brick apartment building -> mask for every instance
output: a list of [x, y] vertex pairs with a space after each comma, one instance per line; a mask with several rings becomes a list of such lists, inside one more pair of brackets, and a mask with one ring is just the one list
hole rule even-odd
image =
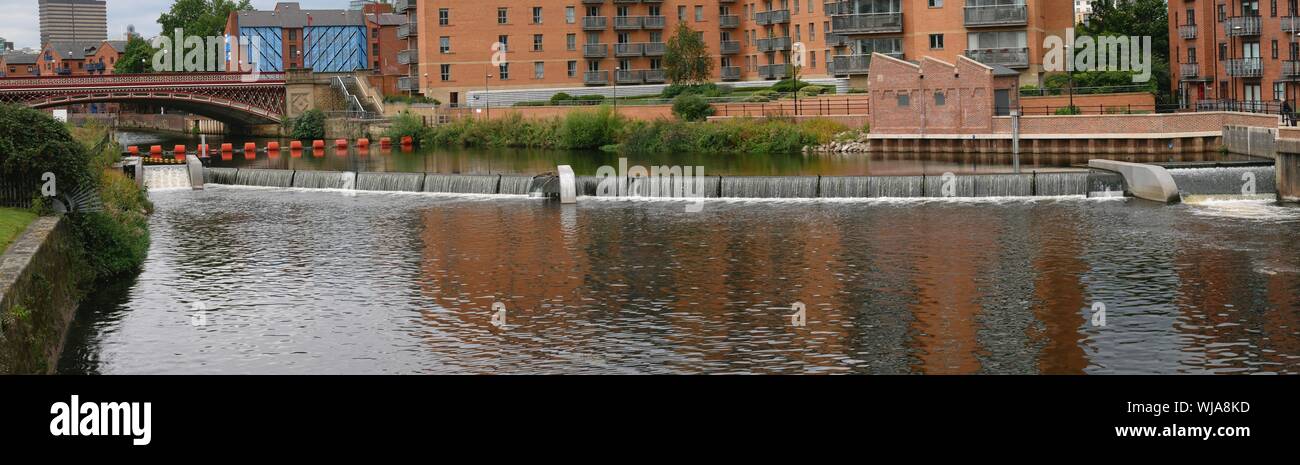
[[28, 53], [12, 51], [0, 53], [0, 77], [15, 77], [39, 75], [39, 70], [37, 64], [37, 59], [39, 55]]
[[1225, 101], [1262, 107], [1286, 101], [1294, 108], [1300, 85], [1300, 39], [1300, 11], [1295, 0], [1169, 0], [1171, 70], [1173, 91], [1189, 106], [1216, 101]]
[[[913, 61], [927, 55], [951, 62], [960, 55], [1019, 70], [1025, 82], [1037, 82], [1041, 72], [1042, 43], [1047, 34], [1061, 34], [1074, 23], [1070, 0], [946, 0], [790, 0], [530, 0], [524, 3], [441, 0], [396, 0], [396, 11], [408, 15], [407, 48], [398, 55], [401, 62], [413, 64], [409, 78], [399, 80], [398, 90], [418, 92], [458, 105], [469, 91], [506, 88], [536, 88], [664, 83], [662, 60], [665, 44], [678, 24], [684, 22], [702, 34], [714, 58], [714, 80], [725, 81], [776, 79], [786, 77], [793, 43], [803, 43], [807, 54], [802, 77], [848, 77], [854, 87], [866, 87], [870, 56], [874, 51]], [[507, 44], [507, 65], [492, 66], [493, 43]]]
[[103, 40], [99, 41], [53, 41], [45, 45], [35, 60], [40, 76], [56, 76], [102, 74], [112, 74], [112, 70], [121, 54], [125, 51], [126, 41], [116, 40]]

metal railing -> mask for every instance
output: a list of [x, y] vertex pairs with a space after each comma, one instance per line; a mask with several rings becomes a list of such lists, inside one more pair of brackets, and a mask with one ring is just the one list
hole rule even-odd
[[726, 29], [733, 29], [739, 27], [740, 21], [739, 16], [735, 15], [721, 15], [719, 18], [719, 27]]
[[1284, 60], [1282, 63], [1282, 75], [1285, 77], [1300, 77], [1300, 60]]
[[833, 57], [832, 65], [834, 74], [840, 75], [857, 74], [867, 74], [870, 66], [872, 55], [837, 55]]
[[644, 44], [644, 52], [645, 56], [663, 56], [666, 51], [666, 45], [662, 42], [648, 42]]
[[1199, 63], [1184, 63], [1180, 65], [1180, 78], [1195, 78], [1200, 76], [1199, 67]]
[[417, 0], [396, 0], [394, 8], [395, 12], [404, 12], [408, 10], [415, 10], [417, 6]]
[[1238, 16], [1225, 18], [1223, 28], [1227, 36], [1252, 36], [1259, 35], [1261, 30], [1261, 20], [1260, 16]]
[[666, 81], [666, 75], [665, 70], [661, 69], [650, 69], [644, 71], [644, 81], [647, 83], [662, 83]]
[[827, 45], [833, 47], [840, 47], [848, 45], [850, 41], [849, 37], [839, 34], [826, 34], [825, 39]]
[[1280, 18], [1281, 30], [1284, 32], [1300, 32], [1300, 16], [1288, 16]]
[[792, 42], [790, 37], [786, 36], [787, 37], [776, 37], [762, 38], [757, 40], [757, 47], [760, 52], [764, 52], [783, 51], [790, 50]]
[[397, 37], [400, 39], [405, 39], [411, 36], [418, 36], [418, 24], [416, 19], [412, 18], [409, 22], [398, 26], [397, 31]]
[[615, 45], [615, 49], [614, 53], [616, 57], [637, 57], [643, 55], [644, 45], [640, 43], [619, 43]]
[[741, 46], [739, 41], [732, 40], [720, 41], [720, 54], [728, 55], [731, 54], [736, 54], [740, 52], [740, 48]]
[[832, 31], [837, 34], [852, 34], [875, 33], [902, 32], [903, 27], [902, 19], [903, 15], [900, 11], [892, 13], [852, 14], [832, 16]]
[[638, 16], [616, 16], [614, 28], [617, 30], [634, 30], [642, 28], [642, 18]]
[[407, 49], [405, 50], [399, 51], [397, 58], [399, 64], [409, 64], [418, 63], [418, 49]]
[[639, 84], [643, 82], [644, 78], [644, 72], [641, 70], [617, 70], [615, 73], [615, 81], [620, 84]]
[[773, 10], [755, 13], [755, 22], [759, 25], [767, 25], [784, 24], [790, 22], [790, 10], [786, 9], [780, 10]]
[[605, 85], [609, 83], [609, 71], [586, 71], [584, 74], [584, 84], [589, 85]]
[[583, 16], [583, 30], [603, 30], [607, 28], [608, 24], [608, 18], [603, 16]]
[[400, 91], [419, 91], [418, 81], [415, 77], [409, 76], [402, 76], [397, 79], [396, 88]]
[[1019, 5], [1004, 5], [970, 6], [964, 7], [964, 25], [968, 27], [1023, 25], [1027, 24], [1027, 5], [1021, 4]]
[[1230, 59], [1225, 61], [1225, 68], [1228, 75], [1232, 77], [1258, 77], [1262, 76], [1262, 60], [1259, 58], [1239, 58], [1235, 59]]
[[998, 49], [969, 49], [965, 51], [967, 57], [985, 64], [996, 64], [1012, 68], [1023, 68], [1028, 66], [1029, 62], [1029, 48], [1000, 48]]
[[1284, 102], [1278, 101], [1246, 100], [1201, 100], [1196, 103], [1195, 111], [1228, 111], [1254, 113], [1277, 114], [1283, 114]]
[[[1100, 86], [1078, 87], [1073, 88], [1073, 95], [1089, 95], [1140, 92], [1149, 92], [1153, 90], [1151, 86], [1147, 85], [1123, 85], [1121, 86]], [[1019, 94], [1026, 97], [1039, 96], [1062, 96], [1071, 94], [1071, 88], [1035, 88], [1033, 89], [1020, 89]]]
[[[869, 113], [869, 99], [864, 95], [859, 97], [846, 96], [836, 97], [799, 98], [797, 115], [804, 116], [830, 116], [865, 115]], [[740, 102], [714, 103], [715, 116], [734, 117], [757, 117], [790, 116], [795, 115], [795, 101], [788, 98], [792, 95], [787, 93], [780, 95], [784, 98], [778, 101], [753, 103]]]
[[1185, 39], [1195, 39], [1197, 36], [1197, 25], [1193, 24], [1178, 25], [1178, 30], [1180, 38]]
[[666, 20], [664, 16], [644, 16], [641, 21], [643, 29], [663, 29], [666, 24]]
[[583, 56], [589, 58], [603, 58], [608, 56], [608, 44], [584, 44], [583, 49]]
[[740, 67], [736, 66], [726, 66], [721, 68], [721, 79], [729, 81], [732, 80], [739, 80], [741, 77], [741, 71]]
[[781, 64], [759, 65], [759, 74], [762, 78], [769, 79], [780, 79], [785, 78], [788, 74], [788, 64]]

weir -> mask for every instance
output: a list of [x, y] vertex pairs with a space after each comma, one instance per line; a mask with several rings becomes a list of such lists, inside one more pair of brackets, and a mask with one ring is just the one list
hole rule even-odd
[[425, 174], [423, 173], [375, 172], [364, 172], [356, 174], [356, 190], [402, 192], [422, 192]]
[[1169, 169], [1168, 173], [1174, 180], [1182, 195], [1235, 195], [1276, 194], [1275, 168], [1264, 166], [1247, 166], [1245, 167], [1228, 167]]
[[154, 166], [143, 166], [144, 185], [150, 189], [191, 188], [192, 184], [189, 168], [184, 165], [154, 165]]
[[[940, 175], [906, 176], [711, 176], [700, 178], [674, 178], [666, 184], [661, 178], [660, 197], [669, 197], [668, 192], [675, 193], [677, 182], [699, 182], [683, 192], [691, 194], [699, 193], [706, 198], [880, 198], [961, 197], [1095, 196], [1122, 195], [1126, 187], [1121, 175], [1107, 171], [1091, 170], [1087, 171], [1042, 173], [958, 175], [948, 178]], [[303, 171], [259, 169], [210, 168], [205, 170], [204, 179], [207, 183], [283, 187], [476, 194], [545, 195], [558, 194], [558, 178], [554, 176], [375, 172]], [[599, 180], [596, 176], [575, 176], [576, 192], [578, 196], [596, 196]], [[637, 182], [630, 181], [627, 196], [651, 196], [651, 179], [644, 178]], [[1271, 186], [1271, 177], [1259, 176], [1261, 185]]]

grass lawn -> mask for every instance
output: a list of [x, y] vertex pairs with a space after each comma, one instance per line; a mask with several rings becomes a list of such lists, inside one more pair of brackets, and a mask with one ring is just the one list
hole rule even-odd
[[26, 210], [7, 208], [0, 208], [0, 253], [4, 252], [12, 240], [22, 233], [30, 222], [36, 219], [36, 215]]

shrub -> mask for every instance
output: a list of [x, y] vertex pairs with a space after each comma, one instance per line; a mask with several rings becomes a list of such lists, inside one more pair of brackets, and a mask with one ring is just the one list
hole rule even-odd
[[672, 113], [677, 117], [686, 121], [702, 121], [713, 115], [715, 110], [705, 99], [697, 95], [680, 95], [674, 99], [672, 107]]
[[849, 94], [861, 94], [869, 92], [865, 89], [855, 88], [851, 88], [846, 92]]
[[549, 101], [521, 101], [513, 104], [512, 106], [517, 107], [527, 107], [544, 106], [553, 105], [553, 103]]
[[1061, 107], [1055, 110], [1055, 115], [1077, 115], [1081, 114], [1080, 109], [1076, 106], [1068, 106], [1064, 107]]
[[805, 81], [800, 81], [796, 82], [788, 78], [786, 79], [782, 79], [772, 86], [772, 90], [783, 93], [792, 92], [810, 85], [810, 84]]
[[25, 194], [29, 197], [37, 197], [43, 173], [50, 172], [55, 176], [55, 184], [58, 192], [75, 192], [79, 189], [97, 187], [100, 172], [95, 169], [89, 151], [74, 139], [66, 126], [40, 111], [12, 105], [0, 104], [0, 179], [11, 180], [25, 180], [35, 188]]
[[567, 93], [563, 92], [559, 92], [551, 96], [549, 102], [553, 105], [558, 105], [573, 99], [573, 96]]
[[397, 103], [420, 104], [429, 104], [440, 105], [441, 103], [438, 99], [420, 95], [387, 95], [382, 99], [386, 103]]
[[393, 120], [384, 134], [395, 141], [400, 141], [402, 137], [409, 136], [415, 141], [419, 142], [425, 140], [429, 136], [430, 132], [429, 128], [425, 126], [422, 118], [408, 111], [401, 111]]
[[670, 84], [662, 91], [661, 96], [665, 98], [674, 98], [680, 95], [698, 95], [706, 97], [717, 97], [725, 94], [729, 94], [733, 89], [729, 86], [721, 87], [713, 83], [706, 83], [702, 84]]
[[325, 137], [325, 117], [322, 111], [315, 109], [309, 109], [297, 117], [289, 120], [290, 137], [293, 139], [304, 140], [321, 139]]
[[602, 106], [595, 111], [574, 111], [567, 114], [560, 125], [559, 132], [559, 139], [563, 147], [573, 149], [596, 149], [606, 145], [617, 143], [617, 138], [625, 125], [625, 121], [608, 107]]

